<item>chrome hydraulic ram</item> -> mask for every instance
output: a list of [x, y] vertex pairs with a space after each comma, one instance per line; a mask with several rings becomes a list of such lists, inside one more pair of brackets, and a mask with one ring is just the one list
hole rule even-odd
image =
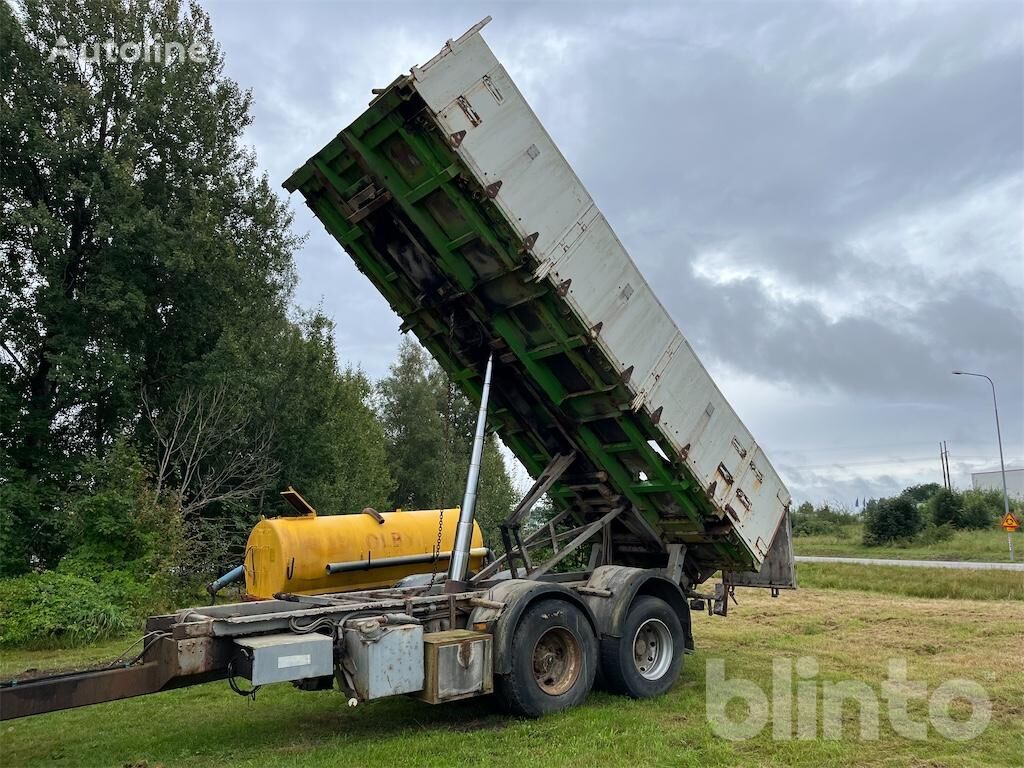
[[445, 590], [447, 592], [459, 592], [466, 588], [466, 579], [470, 558], [470, 550], [473, 531], [473, 524], [486, 427], [488, 401], [491, 383], [493, 356], [488, 355], [477, 419], [471, 460], [452, 553]]

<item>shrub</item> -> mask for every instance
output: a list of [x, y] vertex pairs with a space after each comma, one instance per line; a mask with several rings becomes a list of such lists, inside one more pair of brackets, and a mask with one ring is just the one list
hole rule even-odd
[[963, 499], [960, 494], [943, 488], [934, 494], [927, 502], [928, 515], [932, 523], [937, 526], [946, 525], [957, 528], [962, 528]]
[[98, 581], [70, 573], [55, 570], [24, 575], [16, 578], [0, 580], [0, 646], [25, 646], [34, 647], [78, 645], [122, 634], [137, 628], [141, 618], [140, 603], [144, 603], [145, 590], [123, 574]]
[[167, 608], [186, 590], [192, 574], [176, 567], [182, 546], [181, 524], [173, 506], [158, 503], [136, 452], [127, 444], [119, 440], [105, 458], [97, 462], [70, 504], [67, 528], [64, 538], [68, 552], [54, 569], [0, 580], [0, 646], [21, 645], [25, 646], [72, 645], [86, 643], [137, 629], [145, 615]]
[[85, 570], [102, 572], [116, 569], [129, 571], [141, 580], [148, 580], [152, 574], [167, 573], [176, 563], [182, 544], [180, 519], [171, 505], [159, 503], [138, 455], [132, 447], [120, 439], [105, 458], [93, 467], [95, 482], [70, 505], [68, 538], [69, 558], [88, 566]]
[[943, 490], [942, 486], [937, 483], [928, 483], [911, 486], [904, 490], [903, 494], [909, 496], [915, 503], [919, 504], [928, 502], [931, 498]]
[[1004, 512], [1004, 506], [1002, 492], [997, 490], [970, 490], [962, 494], [963, 502], [960, 527], [970, 529], [981, 529], [995, 525], [1001, 518]]
[[793, 511], [791, 520], [794, 536], [829, 535], [840, 537], [848, 536], [848, 526], [858, 520], [856, 516], [844, 510], [832, 508], [827, 504], [815, 508], [810, 502], [804, 502]]
[[875, 546], [913, 538], [923, 529], [923, 519], [918, 506], [909, 495], [902, 494], [896, 497], [885, 498], [869, 503], [864, 514], [864, 524], [863, 543], [868, 546]]

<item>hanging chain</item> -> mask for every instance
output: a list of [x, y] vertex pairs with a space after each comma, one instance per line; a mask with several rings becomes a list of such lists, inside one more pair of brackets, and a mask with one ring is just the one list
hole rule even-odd
[[[451, 425], [454, 403], [454, 385], [450, 377], [445, 372], [445, 378], [447, 383], [446, 404], [444, 419], [444, 442], [441, 472], [437, 503], [439, 514], [438, 529], [433, 554], [431, 577], [429, 584], [433, 585], [442, 544], [444, 509], [444, 495], [447, 491], [451, 448]], [[454, 311], [449, 315], [449, 352], [453, 355], [454, 345]]]

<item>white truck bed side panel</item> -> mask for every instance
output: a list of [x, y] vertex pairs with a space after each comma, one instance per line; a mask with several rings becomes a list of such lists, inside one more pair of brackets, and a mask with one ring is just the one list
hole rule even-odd
[[484, 187], [501, 182], [495, 201], [522, 238], [538, 233], [532, 252], [540, 261], [536, 276], [562, 286], [569, 281], [566, 299], [585, 327], [601, 327], [596, 341], [621, 373], [632, 366], [627, 386], [635, 396], [634, 407], [652, 414], [661, 409], [658, 429], [735, 527], [759, 564], [770, 546], [790, 498], [783, 483], [654, 294], [582, 184], [479, 33], [479, 25], [457, 41], [449, 43], [430, 63], [413, 69], [414, 85], [449, 136], [466, 131], [456, 151]]

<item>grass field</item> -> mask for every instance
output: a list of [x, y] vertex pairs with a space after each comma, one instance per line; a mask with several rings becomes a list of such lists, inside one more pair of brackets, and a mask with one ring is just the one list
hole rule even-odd
[[[794, 538], [794, 547], [796, 555], [869, 557], [879, 558], [1001, 562], [1009, 562], [1007, 535], [1000, 529], [965, 531], [956, 531], [949, 540], [927, 545], [915, 544], [908, 546], [887, 546], [869, 547], [862, 544], [862, 524], [856, 523], [843, 527], [841, 535], [802, 536]], [[1024, 561], [1024, 534], [1017, 532], [1014, 539], [1014, 547], [1018, 562]]]
[[963, 600], [1024, 600], [1024, 571], [936, 569], [890, 566], [867, 566], [852, 564], [814, 563], [799, 563], [798, 567], [798, 585], [803, 588], [858, 590], [890, 595], [926, 598], [945, 598]]
[[[695, 616], [698, 653], [687, 658], [682, 678], [665, 698], [638, 702], [595, 692], [583, 707], [534, 722], [512, 719], [477, 701], [434, 707], [407, 699], [386, 700], [349, 709], [338, 693], [301, 693], [284, 684], [261, 691], [255, 702], [239, 698], [221, 683], [6, 723], [0, 732], [0, 762], [5, 766], [129, 766], [133, 768], [231, 766], [501, 765], [534, 766], [622, 765], [709, 766], [1024, 766], [1024, 682], [1019, 659], [1024, 600], [988, 600], [980, 607], [969, 600], [925, 599], [839, 589], [805, 588], [774, 600], [759, 589], [741, 591], [728, 619]], [[770, 725], [751, 740], [734, 742], [717, 736], [705, 715], [705, 663], [710, 659], [724, 659], [727, 678], [748, 677], [770, 693], [772, 659], [809, 657], [819, 662], [817, 681], [860, 680], [878, 693], [890, 659], [906, 659], [909, 679], [926, 682], [930, 691], [946, 680], [966, 676], [983, 685], [992, 701], [992, 721], [983, 735], [969, 742], [948, 741], [932, 730], [925, 742], [898, 737], [883, 714], [879, 740], [857, 741], [854, 707], [844, 711], [843, 740], [825, 738], [772, 740]], [[117, 655], [126, 643], [110, 642], [64, 654], [58, 651], [4, 652], [0, 675], [67, 664], [84, 665]], [[836, 578], [831, 567], [799, 569], [804, 584]], [[917, 720], [925, 718], [924, 704], [910, 711]], [[915, 570], [921, 581], [942, 572]], [[960, 718], [970, 713], [954, 707]]]

